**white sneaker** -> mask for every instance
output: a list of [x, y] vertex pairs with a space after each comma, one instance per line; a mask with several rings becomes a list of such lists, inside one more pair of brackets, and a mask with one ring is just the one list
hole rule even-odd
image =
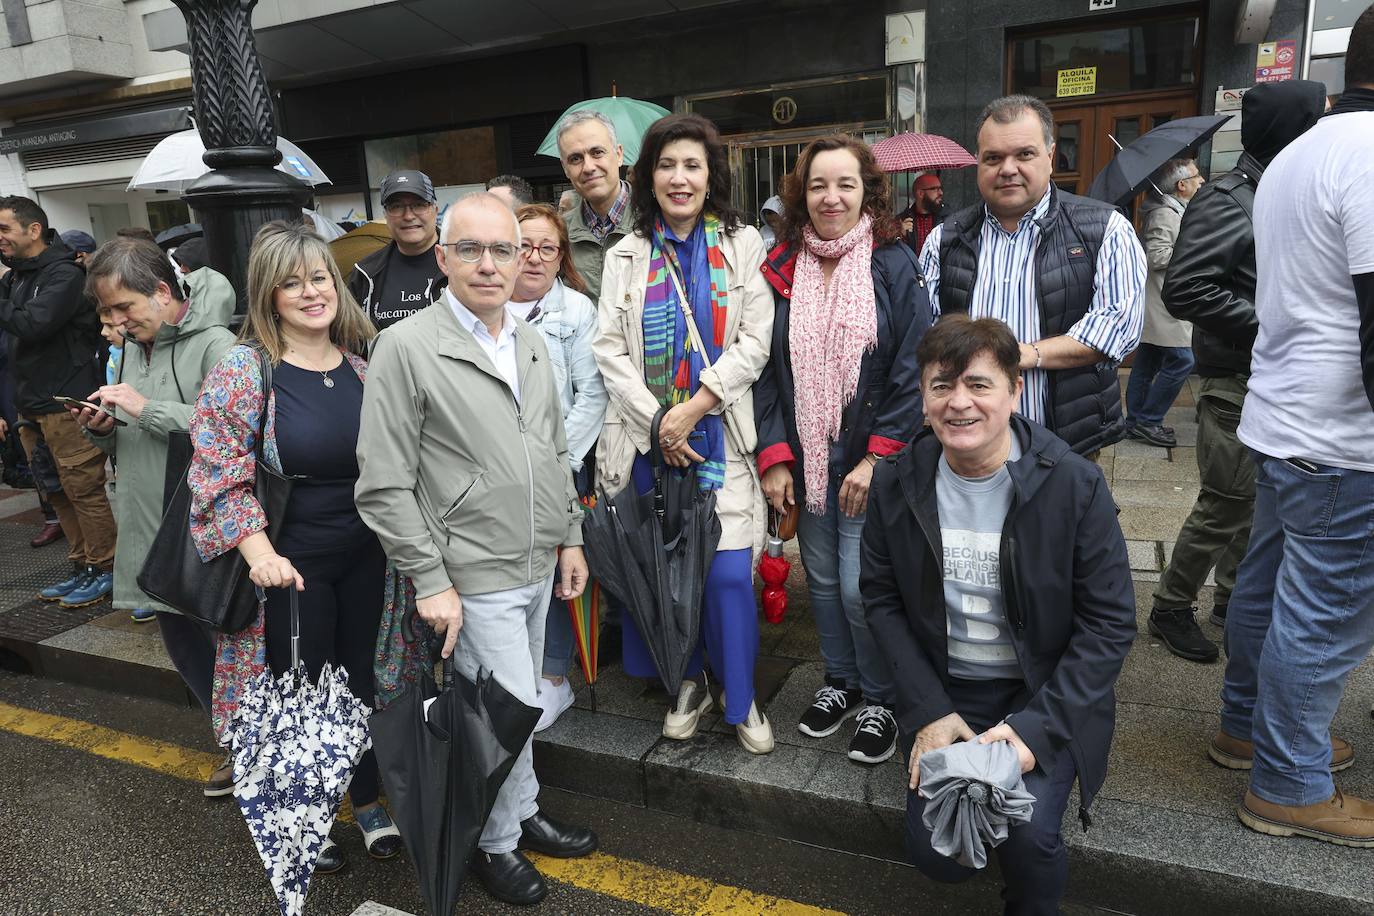
[[572, 706], [575, 700], [575, 694], [567, 678], [557, 685], [547, 679], [540, 677], [537, 704], [542, 711], [534, 731], [538, 733], [552, 726], [562, 713]]
[[713, 701], [707, 688], [706, 676], [703, 672], [699, 680], [684, 680], [679, 692], [676, 705], [666, 713], [662, 732], [665, 737], [677, 740], [685, 740], [692, 737], [697, 729], [701, 715], [712, 709]]
[[759, 712], [756, 703], [752, 703], [745, 721], [736, 724], [737, 737], [742, 747], [751, 754], [768, 754], [775, 748], [774, 738], [770, 723], [767, 717]]

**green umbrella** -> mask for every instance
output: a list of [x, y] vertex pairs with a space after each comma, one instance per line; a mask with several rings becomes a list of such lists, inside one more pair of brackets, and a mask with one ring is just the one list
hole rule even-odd
[[[666, 109], [654, 103], [614, 96], [588, 100], [574, 104], [560, 116], [559, 121], [573, 112], [583, 110], [595, 110], [610, 118], [615, 127], [617, 140], [624, 148], [624, 164], [629, 165], [635, 162], [640, 152], [643, 134], [652, 123], [671, 113]], [[537, 150], [538, 154], [560, 159], [557, 143], [557, 122]]]

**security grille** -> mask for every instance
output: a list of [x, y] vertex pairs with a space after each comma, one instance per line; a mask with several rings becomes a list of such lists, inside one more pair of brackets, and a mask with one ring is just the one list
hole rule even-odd
[[27, 169], [34, 170], [57, 168], [145, 157], [165, 135], [150, 135], [28, 151], [21, 153], [22, 162]]

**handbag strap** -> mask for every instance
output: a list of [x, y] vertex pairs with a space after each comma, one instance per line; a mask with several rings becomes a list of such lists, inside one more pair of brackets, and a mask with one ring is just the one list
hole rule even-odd
[[256, 461], [260, 463], [264, 461], [264, 446], [268, 412], [274, 376], [272, 362], [265, 350], [257, 341], [249, 344], [257, 356], [262, 382], [262, 391], [263, 399], [260, 411], [255, 448]]
[[673, 281], [678, 297], [679, 306], [686, 320], [689, 336], [695, 349], [700, 353], [705, 368], [710, 368], [712, 364], [696, 323], [692, 309], [677, 270], [672, 264], [667, 264], [669, 274]]

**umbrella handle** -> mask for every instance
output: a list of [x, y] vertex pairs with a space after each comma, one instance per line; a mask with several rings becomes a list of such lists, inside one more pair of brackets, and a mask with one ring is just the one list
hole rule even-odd
[[651, 420], [650, 429], [650, 457], [654, 483], [654, 511], [661, 520], [666, 510], [666, 500], [662, 480], [665, 461], [660, 444], [660, 428], [662, 419], [667, 412], [667, 408], [661, 406]]
[[297, 588], [288, 584], [290, 615], [291, 637], [291, 664], [293, 673], [300, 664], [300, 652], [299, 647], [300, 637], [299, 599]]

